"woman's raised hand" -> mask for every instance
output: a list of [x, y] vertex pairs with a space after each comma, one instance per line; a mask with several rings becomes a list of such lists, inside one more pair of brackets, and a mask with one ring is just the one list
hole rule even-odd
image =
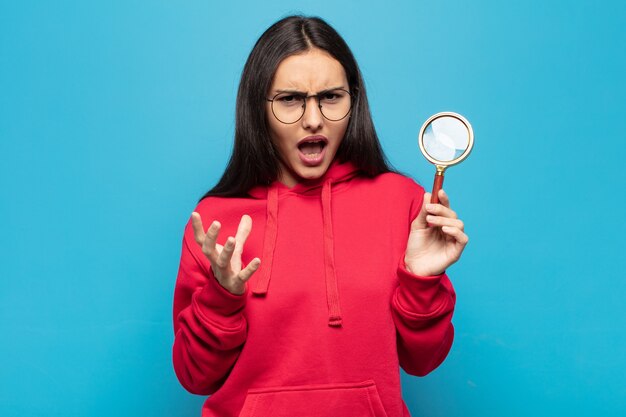
[[254, 258], [246, 267], [242, 269], [242, 261], [241, 257], [244, 244], [252, 228], [252, 221], [249, 215], [243, 215], [242, 217], [235, 237], [228, 237], [224, 246], [217, 244], [217, 239], [221, 226], [218, 221], [213, 221], [205, 234], [200, 214], [196, 212], [192, 212], [192, 224], [196, 241], [201, 248], [204, 254], [210, 262], [214, 274], [219, 283], [227, 290], [233, 294], [240, 295], [245, 292], [245, 283], [259, 267], [261, 262], [259, 258]]
[[440, 204], [430, 204], [431, 194], [425, 192], [423, 205], [419, 214], [412, 222], [404, 261], [408, 271], [416, 275], [425, 276], [439, 275], [452, 264], [458, 260], [469, 239], [464, 232], [464, 223], [457, 218], [457, 214], [450, 208], [450, 202], [446, 193], [441, 189], [438, 195]]

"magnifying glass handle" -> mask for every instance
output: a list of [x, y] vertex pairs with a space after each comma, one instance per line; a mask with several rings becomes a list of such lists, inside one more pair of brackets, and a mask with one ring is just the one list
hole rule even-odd
[[442, 188], [444, 177], [443, 172], [438, 171], [435, 175], [430, 204], [431, 203], [433, 204], [437, 204], [439, 203], [438, 194], [439, 190]]

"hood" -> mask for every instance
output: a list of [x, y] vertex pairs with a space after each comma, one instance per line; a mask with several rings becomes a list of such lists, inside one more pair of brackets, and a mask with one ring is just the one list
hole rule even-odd
[[329, 167], [326, 173], [320, 178], [312, 180], [305, 180], [298, 183], [294, 187], [290, 188], [278, 181], [274, 182], [268, 186], [256, 186], [249, 190], [248, 194], [253, 197], [259, 199], [266, 199], [272, 189], [276, 190], [278, 194], [283, 194], [288, 192], [301, 194], [320, 193], [325, 183], [336, 184], [347, 181], [359, 174], [359, 170], [350, 162], [340, 163], [335, 160]]
[[342, 327], [342, 320], [335, 265], [333, 228], [331, 212], [332, 202], [332, 186], [349, 180], [359, 174], [359, 170], [350, 162], [340, 163], [334, 160], [325, 174], [318, 179], [303, 181], [290, 188], [277, 181], [267, 186], [256, 186], [249, 191], [250, 196], [259, 199], [267, 199], [267, 209], [266, 224], [262, 255], [261, 259], [263, 264], [259, 271], [260, 275], [252, 289], [253, 295], [262, 296], [267, 294], [271, 280], [273, 260], [278, 228], [279, 195], [287, 193], [308, 194], [319, 194], [322, 206], [324, 253], [324, 265], [328, 311], [328, 325], [334, 327]]

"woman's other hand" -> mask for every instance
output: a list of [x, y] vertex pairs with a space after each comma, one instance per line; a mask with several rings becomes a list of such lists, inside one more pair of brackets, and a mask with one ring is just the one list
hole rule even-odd
[[440, 275], [451, 265], [459, 259], [469, 239], [464, 232], [464, 224], [450, 207], [450, 200], [442, 188], [438, 193], [440, 204], [430, 204], [431, 193], [424, 193], [424, 201], [421, 211], [411, 224], [411, 228], [404, 260], [407, 270], [415, 275], [424, 276]]
[[221, 226], [218, 221], [213, 221], [205, 234], [200, 214], [196, 212], [192, 212], [192, 223], [195, 239], [204, 254], [210, 262], [214, 274], [219, 283], [227, 290], [233, 294], [240, 295], [245, 292], [245, 283], [260, 266], [260, 258], [254, 258], [246, 267], [242, 269], [242, 261], [241, 257], [245, 241], [250, 233], [252, 226], [252, 221], [249, 215], [243, 215], [242, 217], [235, 237], [229, 236], [226, 241], [224, 246], [217, 243], [217, 239]]

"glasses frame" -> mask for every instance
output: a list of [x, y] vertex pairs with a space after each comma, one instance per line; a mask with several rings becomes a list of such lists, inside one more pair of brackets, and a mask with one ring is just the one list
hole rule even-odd
[[[349, 91], [340, 87], [335, 89], [328, 90], [312, 95], [308, 95], [303, 97], [304, 99], [301, 116], [293, 122], [285, 122], [278, 117], [275, 112], [273, 106], [274, 102], [279, 95], [285, 94], [285, 92], [278, 93], [272, 97], [272, 99], [265, 98], [265, 100], [272, 103], [270, 107], [273, 115], [279, 122], [289, 125], [294, 124], [301, 120], [305, 113], [307, 104], [309, 98], [315, 98], [317, 102], [317, 105], [320, 110], [321, 115], [327, 120], [334, 122], [340, 121], [346, 118], [350, 113], [352, 108], [354, 95]], [[324, 113], [322, 109], [322, 105], [320, 101], [320, 96], [337, 90], [343, 91], [349, 95], [350, 101], [350, 105], [346, 114], [342, 117], [338, 119], [331, 119], [327, 117]], [[298, 95], [298, 93], [294, 92], [293, 95]]]

